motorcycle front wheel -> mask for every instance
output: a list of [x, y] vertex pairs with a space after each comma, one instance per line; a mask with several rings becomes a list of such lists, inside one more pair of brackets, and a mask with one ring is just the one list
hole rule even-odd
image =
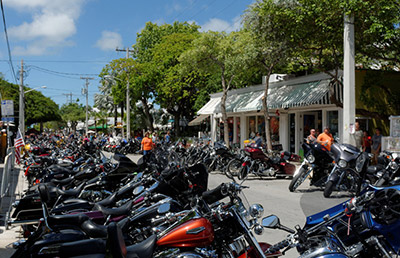
[[324, 197], [326, 198], [330, 197], [331, 193], [332, 194], [334, 186], [334, 182], [332, 181], [328, 181], [326, 185], [325, 186], [324, 193]]
[[290, 184], [289, 183], [289, 188], [290, 192], [293, 192], [304, 182], [308, 175], [307, 171], [309, 171], [304, 168], [305, 167], [301, 167], [299, 171], [293, 178]]
[[238, 177], [239, 175], [242, 163], [240, 160], [236, 159], [232, 159], [227, 165], [226, 169], [225, 170], [225, 174], [229, 179], [233, 179], [234, 177]]
[[249, 172], [249, 167], [247, 166], [242, 166], [240, 169], [240, 171], [238, 175], [238, 179], [241, 180], [245, 179], [247, 176]]

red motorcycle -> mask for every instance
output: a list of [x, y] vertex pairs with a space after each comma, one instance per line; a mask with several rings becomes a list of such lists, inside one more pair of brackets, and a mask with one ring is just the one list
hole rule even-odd
[[244, 155], [244, 159], [238, 175], [239, 180], [245, 179], [249, 174], [253, 174], [261, 177], [266, 176], [279, 178], [288, 176], [292, 177], [296, 169], [295, 165], [288, 162], [288, 159], [284, 158], [288, 155], [274, 156], [269, 156], [265, 154], [261, 148], [257, 147], [252, 143], [243, 150]]

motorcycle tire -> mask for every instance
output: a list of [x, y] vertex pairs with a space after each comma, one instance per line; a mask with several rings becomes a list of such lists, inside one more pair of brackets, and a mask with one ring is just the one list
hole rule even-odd
[[233, 160], [229, 161], [226, 167], [225, 171], [225, 175], [230, 179], [234, 179], [234, 177], [238, 177], [239, 175], [240, 170], [242, 163], [240, 160], [236, 159], [231, 159]]
[[242, 166], [239, 173], [238, 178], [239, 180], [243, 180], [248, 176], [249, 170], [248, 166]]
[[326, 185], [325, 184], [324, 195], [325, 198], [329, 198], [333, 191], [334, 186], [334, 182], [332, 181], [328, 181]]
[[294, 176], [289, 185], [289, 190], [290, 192], [294, 192], [305, 180], [307, 177], [307, 170], [305, 168], [301, 167], [299, 172]]

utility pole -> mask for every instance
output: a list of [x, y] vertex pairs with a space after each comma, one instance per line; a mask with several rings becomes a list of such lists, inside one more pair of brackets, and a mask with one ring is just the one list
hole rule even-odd
[[[67, 94], [65, 93], [61, 94], [66, 96], [66, 101], [67, 99], [66, 103], [68, 104], [72, 103], [72, 94], [73, 96], [72, 92], [68, 93]], [[70, 100], [68, 100], [68, 97], [70, 97]]]
[[[126, 110], [127, 118], [127, 130], [126, 137], [128, 141], [130, 138], [130, 98], [129, 89], [130, 85], [129, 78], [129, 68], [127, 71], [127, 80], [126, 99], [126, 104], [127, 112]], [[120, 49], [116, 48], [116, 51], [121, 52], [126, 52], [126, 58], [128, 61], [129, 57], [129, 53], [134, 51], [132, 50], [130, 50], [128, 46], [126, 49]]]
[[20, 80], [20, 87], [19, 106], [19, 127], [23, 138], [24, 140], [25, 132], [25, 122], [24, 109], [25, 111], [24, 102], [24, 86], [23, 88], [24, 80], [24, 64], [22, 59], [21, 61]]
[[86, 81], [85, 84], [84, 94], [86, 95], [86, 124], [85, 122], [86, 128], [86, 136], [88, 133], [88, 92], [89, 80], [93, 80], [95, 78], [91, 77], [80, 77], [80, 79], [82, 79]]
[[352, 14], [349, 15], [345, 14], [344, 17], [344, 60], [343, 83], [343, 142], [348, 144], [355, 145], [355, 139], [353, 134], [355, 126], [355, 108], [356, 110], [355, 101], [355, 52], [354, 29], [354, 15]]

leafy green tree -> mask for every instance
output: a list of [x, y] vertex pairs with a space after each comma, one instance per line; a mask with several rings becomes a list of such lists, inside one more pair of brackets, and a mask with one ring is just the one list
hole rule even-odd
[[[255, 3], [266, 13], [260, 17], [266, 18], [270, 15], [275, 16], [275, 22], [268, 27], [275, 27], [286, 42], [291, 41], [297, 45], [292, 54], [288, 67], [306, 70], [312, 72], [323, 72], [331, 76], [333, 80], [332, 87], [336, 84], [342, 85], [339, 70], [343, 69], [343, 18], [345, 14], [354, 16], [356, 56], [356, 63], [359, 68], [378, 68], [386, 70], [398, 70], [400, 66], [399, 52], [400, 32], [400, 6], [398, 1], [384, 0], [351, 0], [347, 1], [335, 0], [301, 0], [293, 1], [285, 0], [275, 1], [266, 0]], [[358, 108], [355, 113], [378, 118], [387, 118], [382, 110], [380, 115], [365, 109]], [[342, 104], [332, 93], [330, 97], [330, 101], [341, 108]], [[279, 38], [276, 43], [282, 42]], [[276, 8], [283, 5], [287, 7]]]
[[254, 47], [247, 32], [243, 31], [227, 34], [224, 32], [211, 32], [202, 33], [200, 37], [195, 40], [191, 49], [183, 53], [180, 59], [186, 70], [196, 70], [202, 74], [211, 74], [218, 72], [221, 79], [221, 84], [223, 93], [221, 99], [221, 111], [224, 124], [224, 140], [228, 147], [229, 145], [228, 119], [226, 112], [226, 104], [227, 94], [230, 89], [236, 87], [241, 87], [246, 86], [241, 79], [249, 66], [255, 52], [251, 49]]
[[[254, 56], [253, 62], [262, 67], [266, 77], [264, 93], [262, 100], [263, 106], [263, 112], [266, 123], [265, 129], [267, 145], [267, 150], [272, 151], [272, 144], [270, 132], [270, 120], [267, 100], [269, 88], [269, 80], [270, 76], [274, 71], [278, 70], [288, 62], [296, 49], [297, 45], [292, 41], [285, 34], [281, 32], [282, 18], [288, 18], [285, 14], [285, 8], [290, 8], [290, 1], [283, 1], [265, 0], [263, 1], [258, 1], [251, 5], [246, 11], [244, 16], [245, 28], [249, 30], [251, 34], [251, 39], [254, 47], [250, 49], [253, 51], [252, 57]], [[291, 20], [286, 20], [287, 23], [294, 22]]]
[[[54, 101], [49, 98], [44, 96], [41, 92], [35, 90], [25, 94], [25, 121], [27, 125], [35, 123], [40, 123], [42, 130], [43, 122], [60, 120], [59, 110], [58, 106]], [[19, 110], [19, 86], [8, 82], [4, 80], [0, 79], [0, 92], [3, 99], [8, 99], [13, 100], [14, 104], [14, 110], [17, 111]], [[25, 92], [31, 88], [25, 87], [24, 88]]]
[[85, 107], [81, 104], [75, 103], [70, 103], [68, 104], [64, 104], [60, 109], [60, 113], [63, 121], [68, 122], [70, 122], [73, 131], [76, 131], [76, 127], [79, 121], [84, 121], [86, 117], [86, 111]]
[[194, 70], [190, 71], [183, 71], [183, 66], [178, 60], [182, 53], [183, 53], [191, 48], [193, 40], [197, 38], [200, 33], [175, 33], [170, 35], [164, 36], [161, 42], [154, 47], [153, 52], [153, 63], [158, 64], [159, 82], [155, 85], [156, 101], [172, 115], [174, 116], [175, 131], [175, 135], [180, 136], [180, 129], [179, 122], [182, 117], [192, 118], [194, 114], [195, 110], [193, 107], [200, 89], [204, 87], [207, 83], [207, 77]]

